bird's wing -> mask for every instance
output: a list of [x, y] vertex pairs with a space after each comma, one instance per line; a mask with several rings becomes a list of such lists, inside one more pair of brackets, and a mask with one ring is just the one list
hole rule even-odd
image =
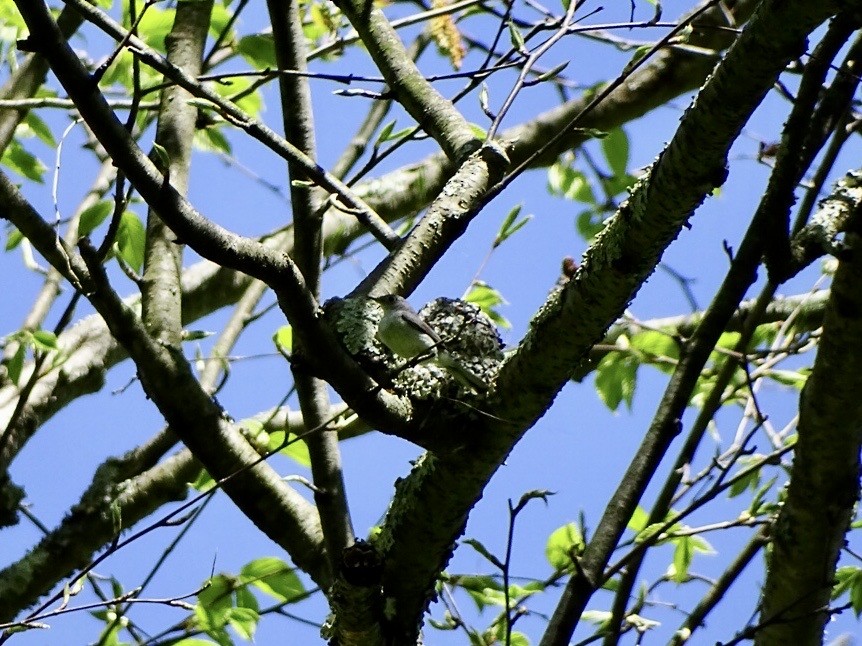
[[435, 344], [439, 344], [442, 341], [440, 337], [432, 327], [418, 315], [412, 316], [408, 316], [402, 315], [402, 319], [411, 327], [422, 333], [426, 334], [428, 336], [433, 340]]

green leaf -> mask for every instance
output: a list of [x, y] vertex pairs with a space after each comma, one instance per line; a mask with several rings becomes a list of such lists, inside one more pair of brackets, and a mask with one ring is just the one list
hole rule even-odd
[[206, 469], [201, 469], [195, 480], [189, 483], [190, 486], [202, 493], [211, 489], [215, 486], [215, 480], [210, 475]]
[[610, 611], [588, 610], [582, 613], [581, 618], [597, 626], [599, 633], [601, 634], [605, 632], [609, 629], [609, 623], [612, 617], [612, 613]]
[[[300, 440], [296, 440], [296, 436], [291, 433], [289, 438], [290, 442], [285, 447], [280, 449], [279, 453], [289, 457], [301, 465], [306, 467], [310, 467], [310, 458], [306, 444]], [[285, 443], [285, 435], [284, 431], [276, 431], [269, 434], [268, 450], [275, 450]]]
[[636, 508], [627, 524], [627, 528], [637, 533], [641, 532], [647, 525], [649, 514], [642, 506], [638, 505]]
[[55, 351], [59, 349], [57, 342], [57, 336], [52, 332], [44, 330], [37, 330], [32, 333], [32, 344], [34, 349], [45, 352]]
[[835, 582], [832, 593], [832, 598], [837, 599], [845, 593], [849, 594], [850, 601], [857, 619], [862, 615], [862, 568], [855, 566], [844, 566], [838, 568], [835, 573]]
[[754, 517], [770, 514], [777, 505], [772, 502], [764, 502], [766, 495], [777, 480], [777, 475], [758, 488], [749, 507], [748, 513]]
[[228, 621], [230, 625], [244, 640], [248, 641], [252, 640], [260, 617], [259, 612], [251, 608], [242, 607], [232, 608], [228, 615]]
[[614, 176], [625, 176], [629, 160], [629, 140], [624, 130], [618, 127], [609, 131], [607, 136], [601, 140], [601, 145], [603, 153]]
[[[214, 38], [224, 33], [232, 17], [231, 12], [227, 9], [225, 4], [219, 3], [214, 3], [210, 15], [209, 33]], [[226, 38], [228, 42], [236, 40], [232, 30], [226, 33]]]
[[171, 161], [170, 156], [166, 148], [157, 142], [153, 142], [153, 151], [159, 163], [160, 169], [163, 172], [170, 167]]
[[675, 545], [672, 570], [671, 575], [672, 580], [677, 583], [683, 583], [689, 579], [689, 570], [695, 553], [714, 553], [709, 543], [701, 537], [694, 535], [674, 537], [672, 541]]
[[199, 149], [220, 152], [229, 155], [232, 153], [232, 146], [224, 133], [223, 128], [217, 125], [211, 125], [196, 131], [194, 139], [194, 143]]
[[795, 370], [788, 370], [774, 369], [768, 371], [766, 374], [769, 378], [780, 384], [791, 387], [797, 390], [801, 391], [810, 375], [810, 370], [805, 369]]
[[[213, 87], [218, 94], [235, 102], [238, 107], [249, 115], [255, 118], [259, 116], [263, 108], [263, 100], [261, 92], [257, 88], [253, 91], [248, 91], [252, 84], [252, 80], [244, 77], [234, 77], [215, 84]], [[241, 93], [241, 97], [237, 98]]]
[[[760, 470], [758, 469], [750, 472], [743, 477], [736, 480], [732, 483], [728, 491], [728, 497], [731, 498], [735, 497], [741, 494], [749, 488], [753, 490], [757, 487], [760, 481]], [[743, 458], [739, 460], [742, 462]]]
[[24, 149], [22, 145], [16, 140], [12, 140], [7, 147], [0, 158], [0, 163], [26, 178], [38, 183], [43, 183], [43, 177], [47, 167], [36, 157]]
[[52, 132], [46, 123], [34, 112], [30, 110], [25, 117], [22, 123], [26, 125], [33, 134], [41, 141], [48, 146], [54, 148], [57, 144]]
[[502, 571], [506, 568], [503, 563], [494, 555], [479, 541], [475, 539], [465, 539], [461, 542], [470, 546], [492, 564]]
[[616, 411], [622, 401], [626, 403], [627, 408], [631, 409], [636, 385], [637, 370], [640, 362], [628, 352], [612, 352], [602, 358], [596, 370], [595, 386], [600, 397], [607, 407], [612, 411]]
[[282, 560], [275, 557], [262, 557], [248, 563], [240, 570], [240, 577], [252, 585], [281, 602], [289, 602], [299, 600], [305, 597], [306, 592], [300, 580], [295, 573], [294, 569]]
[[693, 546], [690, 540], [691, 537], [681, 537], [675, 540], [675, 548], [673, 558], [673, 569], [672, 580], [677, 583], [682, 583], [688, 580], [688, 572], [693, 558], [694, 550]]
[[16, 385], [18, 385], [23, 368], [26, 349], [26, 345], [20, 341], [14, 354], [7, 364], [7, 377]]
[[504, 607], [504, 596], [501, 585], [493, 577], [487, 576], [478, 576], [468, 575], [453, 578], [450, 582], [464, 589], [473, 599], [480, 611], [490, 605]]
[[631, 347], [639, 352], [643, 361], [651, 364], [666, 373], [672, 372], [680, 356], [680, 346], [672, 336], [659, 331], [648, 330], [635, 334], [630, 341]]
[[525, 40], [513, 21], [509, 20], [507, 24], [508, 29], [512, 46], [520, 53], [524, 53], [528, 52], [525, 44]]
[[[729, 350], [733, 350], [738, 344], [741, 338], [741, 334], [738, 332], [723, 332], [720, 336], [716, 347], [718, 347]], [[715, 352], [712, 356], [718, 356]]]
[[564, 62], [545, 72], [538, 75], [532, 80], [532, 84], [539, 84], [550, 79], [552, 79], [559, 75], [568, 65], [570, 61], [564, 61]]
[[631, 60], [627, 64], [625, 68], [627, 70], [631, 69], [641, 59], [649, 52], [652, 47], [651, 45], [644, 45], [637, 48]]
[[511, 323], [497, 311], [497, 306], [508, 304], [499, 292], [483, 282], [479, 281], [475, 281], [472, 286], [470, 292], [463, 298], [468, 302], [472, 303], [479, 307], [483, 313], [493, 320], [496, 325], [502, 328], [508, 329], [511, 327]]
[[517, 219], [522, 207], [519, 203], [507, 215], [500, 227], [493, 243], [493, 248], [497, 248], [510, 237], [515, 233], [522, 228], [532, 219], [533, 215], [528, 215], [519, 220]]
[[233, 605], [232, 594], [234, 587], [233, 582], [224, 575], [215, 575], [209, 580], [206, 588], [198, 594], [198, 603], [195, 608], [195, 614], [202, 629], [208, 632], [212, 629], [221, 629], [226, 625], [228, 620], [227, 616]]
[[164, 41], [165, 37], [170, 31], [174, 22], [175, 9], [167, 9], [163, 10], [153, 5], [148, 5], [147, 9], [140, 21], [138, 31], [139, 36], [150, 46], [162, 52], [165, 52]]
[[[667, 521], [670, 517], [670, 513], [664, 520], [647, 525], [644, 529], [639, 532], [635, 538], [635, 544], [641, 544], [648, 541], [653, 541], [657, 544], [662, 544], [672, 540], [668, 535], [677, 529], [679, 525], [673, 525], [667, 526]], [[660, 531], [662, 533], [657, 538]]]
[[594, 205], [598, 204], [591, 186], [584, 174], [568, 165], [558, 161], [551, 166], [548, 171], [548, 188], [552, 195], [560, 196], [568, 199]]
[[574, 564], [574, 558], [578, 556], [583, 552], [585, 545], [582, 533], [575, 523], [570, 522], [553, 531], [549, 537], [545, 549], [545, 556], [552, 568], [556, 571], [570, 571]]
[[275, 54], [273, 37], [271, 33], [267, 34], [253, 34], [242, 37], [237, 44], [236, 49], [239, 54], [252, 66], [257, 69], [277, 69], [278, 66]]
[[12, 226], [12, 227], [8, 229], [7, 240], [5, 246], [5, 250], [9, 251], [19, 246], [24, 239], [23, 234], [16, 227]]
[[289, 354], [292, 349], [292, 327], [289, 325], [283, 325], [273, 335], [272, 339], [277, 349], [281, 352]]
[[139, 272], [143, 264], [144, 259], [145, 239], [146, 235], [144, 226], [135, 213], [127, 211], [122, 214], [117, 233], [117, 239], [115, 244], [119, 256], [135, 271]]
[[468, 124], [473, 134], [478, 138], [482, 140], [485, 140], [487, 136], [487, 131], [479, 125], [471, 122]]
[[576, 218], [576, 227], [578, 232], [585, 240], [590, 241], [604, 229], [609, 210], [603, 206], [587, 209], [579, 213]]
[[83, 237], [87, 236], [101, 224], [114, 210], [114, 203], [110, 201], [104, 200], [92, 205], [82, 212], [79, 219], [79, 236]]

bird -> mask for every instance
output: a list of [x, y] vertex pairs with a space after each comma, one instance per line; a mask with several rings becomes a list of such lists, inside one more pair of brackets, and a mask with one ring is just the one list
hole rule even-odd
[[383, 316], [379, 322], [376, 335], [377, 339], [394, 354], [406, 359], [411, 359], [426, 354], [430, 355], [427, 361], [432, 361], [452, 374], [455, 378], [481, 392], [488, 391], [488, 384], [449, 353], [440, 337], [434, 330], [409, 304], [402, 296], [390, 294], [373, 298], [383, 309]]

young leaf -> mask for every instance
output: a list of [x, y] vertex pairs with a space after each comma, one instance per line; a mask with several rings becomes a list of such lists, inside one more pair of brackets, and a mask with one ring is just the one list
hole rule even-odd
[[649, 516], [648, 512], [643, 507], [638, 505], [632, 515], [627, 525], [627, 528], [632, 530], [637, 533], [642, 531], [646, 527]]
[[596, 369], [595, 386], [600, 397], [607, 407], [612, 411], [616, 411], [622, 401], [626, 403], [627, 408], [631, 409], [635, 390], [639, 363], [638, 359], [628, 353], [613, 352], [603, 357]]
[[509, 31], [510, 39], [512, 46], [520, 53], [528, 56], [529, 52], [526, 46], [525, 41], [522, 35], [511, 19], [506, 23]]
[[35, 350], [45, 352], [49, 352], [58, 350], [57, 337], [55, 333], [45, 330], [37, 330], [32, 333], [32, 344]]
[[117, 233], [116, 247], [118, 255], [138, 273], [143, 265], [144, 257], [145, 229], [142, 223], [135, 213], [127, 211], [122, 214]]
[[469, 293], [463, 298], [468, 302], [475, 304], [490, 318], [501, 328], [510, 329], [511, 323], [496, 310], [498, 306], [508, 304], [499, 292], [483, 282], [475, 281]]
[[609, 134], [601, 141], [602, 150], [610, 168], [615, 176], [625, 176], [629, 158], [629, 141], [627, 136], [622, 128], [615, 128], [607, 133]]
[[7, 375], [14, 385], [18, 385], [23, 368], [26, 349], [25, 343], [19, 342], [18, 346], [15, 353], [7, 365]]
[[102, 200], [84, 210], [81, 214], [79, 220], [79, 236], [83, 237], [87, 236], [101, 224], [105, 219], [109, 215], [113, 212], [114, 208], [113, 202], [106, 200]]
[[38, 183], [43, 183], [44, 172], [48, 169], [39, 159], [24, 149], [18, 141], [12, 140], [7, 147], [0, 158], [0, 163], [26, 178]]
[[551, 533], [546, 544], [545, 551], [546, 558], [551, 566], [557, 571], [565, 571], [573, 568], [573, 559], [582, 553], [585, 545], [582, 533], [576, 524], [570, 522]]
[[8, 231], [7, 236], [7, 240], [5, 246], [5, 250], [9, 251], [15, 248], [20, 245], [24, 238], [23, 234], [16, 227], [11, 227]]
[[281, 602], [289, 602], [304, 596], [305, 590], [302, 584], [296, 575], [293, 568], [279, 558], [273, 557], [261, 557], [246, 564], [240, 571], [240, 581], [253, 585]]
[[522, 207], [520, 204], [512, 208], [502, 223], [493, 243], [493, 248], [497, 248], [510, 237], [524, 226], [532, 219], [533, 215], [528, 215], [519, 220], [517, 219]]
[[32, 133], [41, 141], [48, 146], [53, 148], [56, 147], [57, 143], [49, 127], [35, 112], [32, 111], [27, 113], [22, 123], [27, 125]]
[[557, 162], [548, 169], [548, 185], [550, 193], [568, 199], [593, 205], [597, 203], [592, 187], [584, 174], [561, 162]]
[[384, 126], [381, 130], [378, 136], [377, 141], [378, 144], [387, 141], [396, 124], [396, 120], [392, 120], [387, 123]]
[[505, 569], [504, 564], [494, 555], [479, 541], [475, 539], [464, 539], [462, 543], [469, 545], [476, 551], [501, 571]]
[[290, 353], [292, 349], [292, 328], [289, 324], [281, 327], [274, 333], [273, 337], [272, 337], [277, 349], [281, 352]]

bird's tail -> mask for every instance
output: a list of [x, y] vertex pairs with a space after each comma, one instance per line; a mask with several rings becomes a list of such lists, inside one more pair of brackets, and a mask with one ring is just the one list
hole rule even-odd
[[444, 351], [439, 353], [437, 357], [437, 363], [453, 375], [457, 380], [463, 384], [471, 387], [480, 392], [486, 392], [489, 387], [485, 381], [451, 355]]

